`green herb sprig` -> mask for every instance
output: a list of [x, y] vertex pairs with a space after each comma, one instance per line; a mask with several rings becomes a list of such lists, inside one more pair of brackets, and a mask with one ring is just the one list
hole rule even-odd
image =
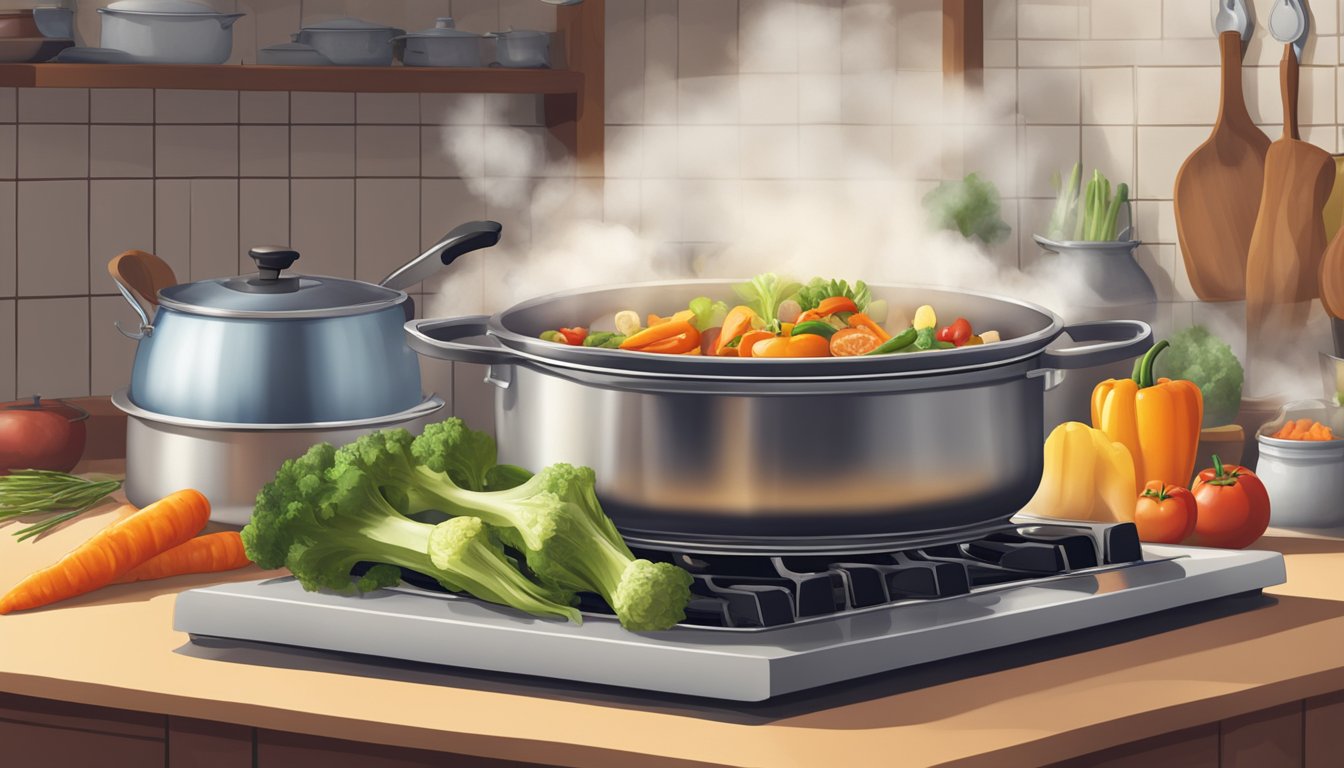
[[0, 477], [0, 521], [38, 514], [57, 512], [62, 513], [25, 527], [14, 533], [19, 541], [34, 538], [99, 505], [120, 488], [123, 481], [110, 477], [84, 478], [61, 472], [45, 470], [23, 469]]

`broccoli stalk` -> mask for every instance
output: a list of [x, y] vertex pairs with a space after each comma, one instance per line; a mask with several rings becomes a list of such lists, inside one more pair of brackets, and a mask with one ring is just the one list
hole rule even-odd
[[503, 541], [523, 554], [529, 568], [541, 582], [559, 590], [596, 592], [607, 601], [627, 629], [642, 631], [667, 628], [681, 621], [690, 598], [691, 575], [673, 565], [634, 558], [598, 502], [592, 469], [564, 464], [551, 465], [516, 487], [501, 491], [477, 492], [458, 487], [449, 472], [432, 470], [431, 466], [452, 466], [437, 459], [452, 453], [461, 439], [450, 430], [428, 430], [419, 438], [413, 438], [404, 430], [386, 430], [363, 437], [337, 451], [334, 464], [368, 475], [372, 487], [391, 486], [405, 491], [411, 511], [435, 509], [451, 515], [476, 517], [497, 529]]
[[287, 461], [259, 494], [252, 519], [241, 533], [248, 558], [266, 568], [287, 567], [306, 590], [329, 589], [345, 593], [395, 584], [398, 576], [391, 568], [375, 568], [352, 586], [349, 573], [357, 562], [371, 562], [410, 569], [431, 577], [451, 591], [470, 591], [473, 595], [536, 614], [560, 616], [577, 622], [581, 619], [576, 609], [556, 601], [557, 591], [536, 585], [514, 569], [500, 547], [468, 523], [451, 521], [435, 526], [409, 519], [388, 502], [375, 483], [375, 478], [352, 464], [337, 462], [337, 452], [328, 444], [319, 444], [297, 459]]

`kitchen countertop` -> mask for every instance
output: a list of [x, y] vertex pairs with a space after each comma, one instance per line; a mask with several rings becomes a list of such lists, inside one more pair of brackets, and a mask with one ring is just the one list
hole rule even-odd
[[[1344, 688], [1344, 537], [1273, 532], [1255, 546], [1286, 553], [1288, 582], [1259, 597], [1242, 597], [794, 695], [761, 704], [733, 704], [674, 697], [647, 697], [619, 690], [291, 650], [202, 648], [171, 628], [174, 596], [186, 588], [268, 575], [257, 570], [110, 587], [45, 609], [0, 617], [0, 691], [79, 703], [178, 715], [315, 735], [567, 766], [692, 766], [888, 765], [897, 753], [903, 765], [991, 766], [1046, 763]], [[113, 519], [111, 504], [31, 544], [0, 535], [0, 589], [6, 590], [28, 573], [53, 561]], [[120, 471], [116, 462], [90, 462], [87, 471]]]

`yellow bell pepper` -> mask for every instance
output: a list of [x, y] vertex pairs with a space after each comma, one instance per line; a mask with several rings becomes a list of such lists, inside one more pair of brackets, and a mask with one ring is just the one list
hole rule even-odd
[[1041, 482], [1035, 495], [1022, 511], [1044, 517], [1103, 522], [1132, 522], [1136, 506], [1136, 496], [1133, 491], [1135, 471], [1134, 464], [1125, 446], [1113, 441], [1102, 432], [1079, 422], [1066, 422], [1056, 427], [1047, 438], [1044, 449], [1044, 464]]
[[1128, 448], [1135, 466], [1135, 494], [1141, 493], [1147, 482], [1156, 481], [1187, 488], [1194, 470], [1202, 420], [1202, 395], [1199, 386], [1188, 380], [1153, 379], [1154, 360], [1169, 344], [1164, 340], [1155, 345], [1135, 365], [1133, 377], [1129, 379], [1109, 379], [1097, 385], [1091, 397], [1092, 425]]

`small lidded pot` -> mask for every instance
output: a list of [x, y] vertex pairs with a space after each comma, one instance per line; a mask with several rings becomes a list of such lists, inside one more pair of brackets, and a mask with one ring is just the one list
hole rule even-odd
[[36, 395], [29, 399], [0, 404], [0, 474], [19, 469], [34, 469], [68, 472], [79, 462], [85, 448], [87, 411], [60, 400], [45, 400]]
[[550, 66], [550, 49], [551, 37], [550, 33], [534, 30], [510, 30], [503, 32], [490, 34], [485, 36], [495, 38], [496, 42], [495, 62], [500, 66], [508, 68], [546, 68]]
[[[1259, 459], [1255, 470], [1269, 494], [1271, 505], [1270, 526], [1293, 528], [1330, 528], [1344, 526], [1344, 408], [1318, 399], [1286, 403], [1275, 420], [1258, 429]], [[1332, 431], [1333, 439], [1290, 439], [1272, 437], [1289, 423], [1301, 419], [1317, 422]]]
[[404, 30], [386, 25], [353, 18], [339, 18], [305, 26], [293, 36], [293, 41], [310, 46], [319, 52], [334, 64], [340, 66], [390, 66], [394, 58], [394, 46], [398, 37], [405, 34]]
[[481, 45], [483, 37], [473, 33], [456, 29], [452, 17], [441, 17], [436, 20], [434, 27], [400, 36], [393, 40], [405, 40], [402, 61], [406, 66], [423, 67], [482, 67]]

